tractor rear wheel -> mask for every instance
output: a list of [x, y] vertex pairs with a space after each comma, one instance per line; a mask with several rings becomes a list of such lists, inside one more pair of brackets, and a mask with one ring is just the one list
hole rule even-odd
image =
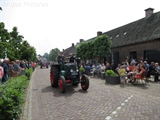
[[89, 87], [89, 78], [85, 75], [84, 74], [81, 78], [81, 86], [82, 90], [86, 91]]
[[53, 87], [57, 87], [58, 85], [58, 77], [59, 77], [58, 73], [58, 69], [54, 66], [52, 66], [51, 69], [50, 74], [50, 78], [51, 86]]
[[66, 89], [66, 82], [64, 76], [61, 76], [59, 79], [59, 87], [62, 93], [65, 93]]

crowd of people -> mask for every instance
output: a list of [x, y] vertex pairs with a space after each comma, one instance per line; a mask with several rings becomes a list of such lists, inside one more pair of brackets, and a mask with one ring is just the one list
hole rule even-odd
[[25, 75], [25, 72], [27, 68], [31, 68], [32, 67], [34, 71], [35, 66], [36, 68], [36, 63], [34, 62], [25, 62], [24, 60], [20, 60], [10, 61], [10, 60], [9, 58], [5, 58], [5, 59], [0, 61], [0, 83], [2, 83], [2, 84], [7, 81], [9, 80], [7, 79], [14, 77], [18, 77], [20, 75]]
[[131, 78], [132, 76], [132, 81], [129, 81], [134, 83], [138, 82], [136, 80], [144, 77], [149, 78], [151, 75], [154, 76], [154, 81], [156, 82], [160, 81], [159, 79], [160, 73], [160, 66], [158, 62], [152, 62], [149, 64], [145, 61], [142, 60], [138, 62], [137, 63], [135, 59], [133, 59], [129, 62], [127, 58], [125, 61], [120, 64], [119, 63], [117, 67], [115, 67], [107, 61], [104, 65], [104, 63], [92, 64], [81, 65], [81, 67], [85, 68], [85, 72], [86, 74], [94, 76], [97, 75], [101, 77], [104, 77], [107, 70], [112, 70], [118, 74], [120, 77], [122, 85], [123, 84], [125, 83], [125, 79], [126, 75]]

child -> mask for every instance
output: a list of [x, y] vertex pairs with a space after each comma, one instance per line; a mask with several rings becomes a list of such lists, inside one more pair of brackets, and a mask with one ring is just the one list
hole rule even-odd
[[121, 65], [119, 70], [118, 71], [120, 76], [120, 80], [121, 84], [123, 84], [124, 86], [125, 82], [125, 75], [126, 71], [124, 67], [124, 65]]

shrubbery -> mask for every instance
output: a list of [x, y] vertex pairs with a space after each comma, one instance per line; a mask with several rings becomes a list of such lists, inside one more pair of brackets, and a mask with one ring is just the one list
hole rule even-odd
[[106, 76], [118, 76], [118, 74], [117, 74], [112, 70], [107, 70], [106, 72]]
[[23, 76], [25, 75], [21, 76], [12, 78], [8, 80], [5, 84], [1, 85], [0, 86], [0, 120], [13, 120], [19, 118], [20, 115], [22, 110], [22, 106], [25, 100], [25, 91], [28, 86], [29, 82], [28, 78], [30, 78], [32, 71], [33, 70], [29, 69], [27, 70], [26, 71], [26, 75], [29, 75], [27, 76]]

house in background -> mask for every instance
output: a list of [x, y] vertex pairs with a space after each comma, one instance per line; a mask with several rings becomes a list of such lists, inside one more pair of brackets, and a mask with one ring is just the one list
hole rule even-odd
[[[136, 21], [130, 23], [120, 27], [114, 29], [103, 33], [100, 31], [97, 32], [97, 36], [99, 35], [106, 34], [109, 36], [112, 41], [112, 45], [111, 47], [112, 53], [111, 57], [107, 59], [110, 63], [114, 63], [115, 66], [117, 66], [117, 64], [122, 62], [125, 61], [125, 60], [128, 55], [129, 59], [135, 58], [134, 59], [138, 60], [142, 57], [150, 63], [151, 61], [158, 62], [160, 63], [160, 12], [154, 13], [153, 12], [154, 9], [150, 8], [149, 8], [145, 10], [145, 17]], [[74, 50], [70, 48], [70, 50], [70, 51], [67, 51], [69, 48], [68, 48], [64, 51], [66, 55], [67, 52], [69, 53], [72, 51], [74, 54], [76, 51], [75, 47], [74, 45]], [[93, 40], [95, 37], [92, 38], [85, 41], [88, 41]]]

